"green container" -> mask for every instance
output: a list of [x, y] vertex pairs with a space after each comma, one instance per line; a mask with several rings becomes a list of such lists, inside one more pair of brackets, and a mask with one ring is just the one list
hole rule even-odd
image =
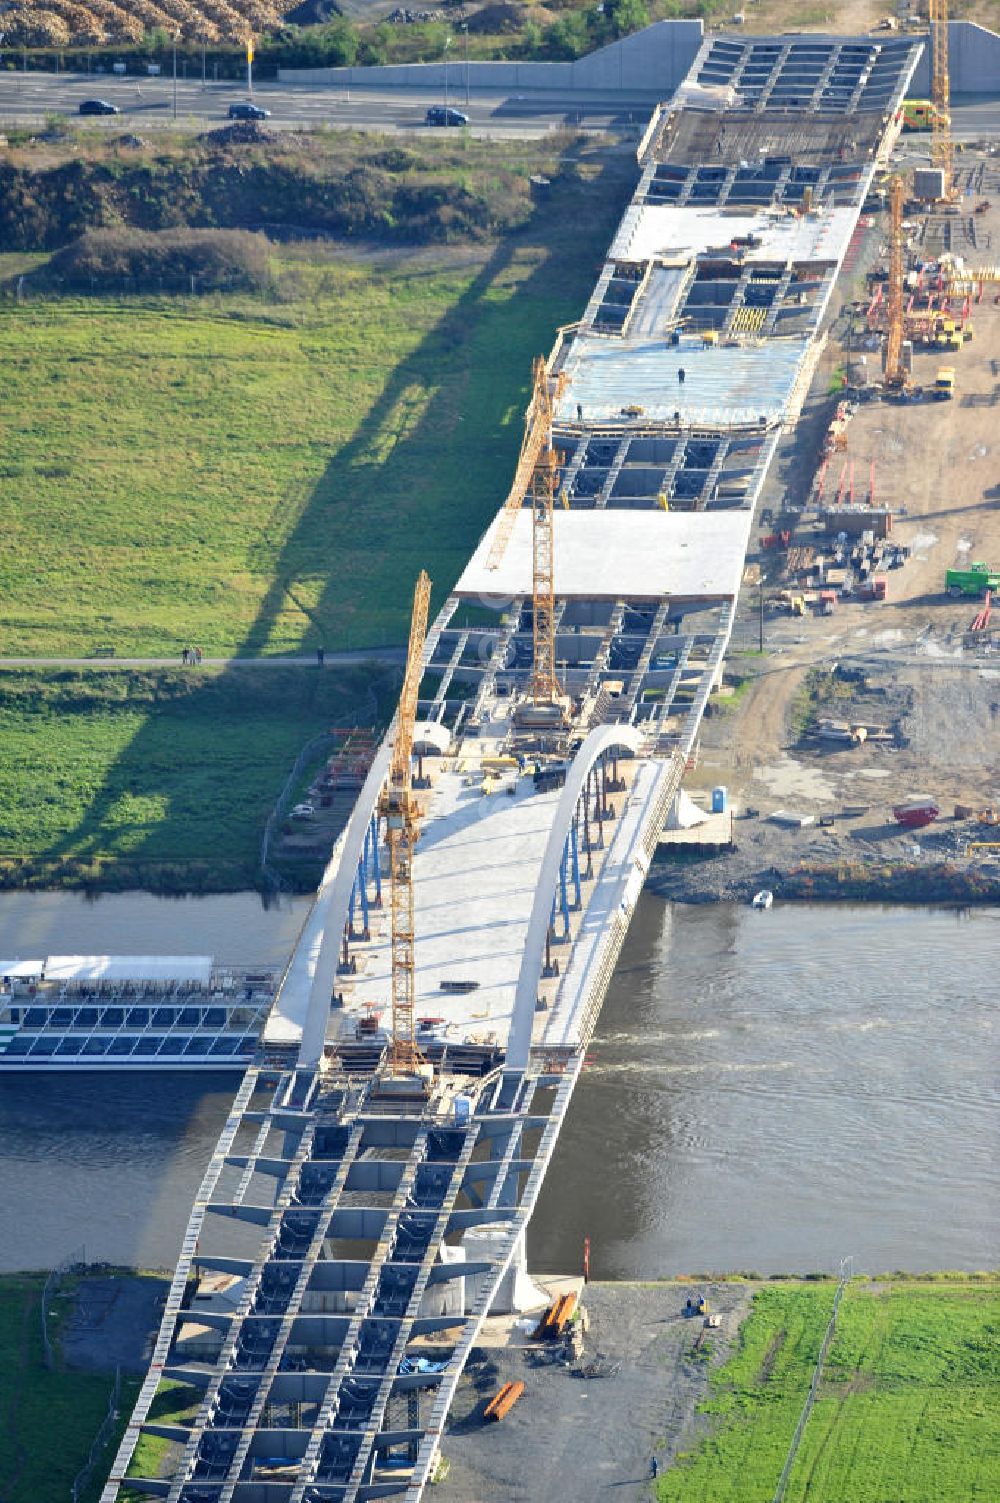
[[982, 596], [987, 590], [996, 591], [1000, 588], [1000, 570], [995, 570], [981, 562], [974, 562], [968, 569], [950, 569], [946, 571], [946, 589], [952, 592], [958, 592], [970, 596]]

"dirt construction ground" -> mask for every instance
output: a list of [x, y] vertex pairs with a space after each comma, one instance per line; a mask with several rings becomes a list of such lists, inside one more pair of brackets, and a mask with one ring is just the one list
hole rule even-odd
[[[625, 1503], [652, 1498], [651, 1457], [663, 1469], [679, 1450], [687, 1449], [704, 1433], [695, 1408], [706, 1395], [709, 1368], [726, 1361], [752, 1299], [752, 1285], [733, 1283], [697, 1285], [667, 1283], [654, 1285], [623, 1284], [586, 1286], [583, 1302], [589, 1323], [582, 1360], [566, 1366], [544, 1362], [548, 1344], [531, 1342], [528, 1333], [515, 1330], [507, 1346], [481, 1348], [464, 1372], [441, 1448], [451, 1468], [446, 1482], [433, 1490], [440, 1503], [537, 1503], [543, 1499], [569, 1499], [581, 1503], [614, 1497]], [[504, 1382], [521, 1379], [526, 1392], [502, 1424], [484, 1423], [482, 1411]], [[719, 1331], [704, 1332], [702, 1319], [683, 1312], [691, 1295], [704, 1293], [722, 1322]], [[604, 1376], [584, 1377], [578, 1373], [596, 1363]], [[698, 1337], [704, 1344], [700, 1352], [692, 1350]]]
[[[953, 804], [1000, 805], [1000, 632], [970, 648], [966, 633], [984, 602], [945, 593], [945, 570], [980, 560], [1000, 567], [1000, 302], [1000, 282], [985, 282], [981, 299], [968, 308], [975, 335], [955, 353], [915, 352], [913, 383], [928, 389], [945, 362], [956, 367], [955, 399], [859, 402], [847, 428], [847, 450], [831, 456], [826, 499], [853, 465], [858, 501], [867, 494], [874, 461], [875, 499], [893, 511], [892, 540], [911, 549], [904, 567], [887, 570], [888, 599], [883, 603], [840, 600], [832, 616], [763, 613], [764, 656], [757, 656], [760, 599], [795, 584], [785, 566], [788, 555], [761, 549], [749, 557], [763, 573], [763, 588], [745, 584], [730, 671], [751, 680], [735, 711], [706, 721], [699, 765], [686, 784], [691, 792], [725, 782], [739, 808], [758, 807], [764, 817], [781, 807], [805, 814], [832, 815], [849, 805], [869, 805], [868, 817], [850, 829], [796, 834], [797, 849], [775, 832], [783, 863], [794, 848], [801, 859], [858, 852], [859, 832], [874, 835], [880, 853], [908, 838], [891, 822], [891, 805], [906, 795], [930, 793], [950, 816]], [[778, 526], [792, 528], [792, 546], [823, 546], [812, 506], [824, 437], [839, 397], [833, 390], [850, 341], [854, 359], [862, 344], [871, 374], [877, 377], [881, 355], [856, 312], [849, 337], [850, 302], [866, 305], [865, 270], [884, 263], [888, 228], [885, 214], [876, 216], [841, 279], [842, 310], [838, 313], [800, 421], [782, 443], [763, 498], [759, 537]], [[966, 193], [947, 233], [969, 268], [1000, 264], [1000, 157], [968, 151], [955, 158]], [[885, 724], [889, 738], [850, 749], [818, 744], [801, 733], [812, 715]], [[869, 687], [863, 703], [816, 687], [815, 671], [839, 663], [865, 673]], [[914, 217], [909, 221], [912, 258], [925, 258], [941, 239], [944, 216]], [[912, 161], [917, 149], [904, 137], [903, 153]], [[973, 214], [985, 195], [990, 209]]]

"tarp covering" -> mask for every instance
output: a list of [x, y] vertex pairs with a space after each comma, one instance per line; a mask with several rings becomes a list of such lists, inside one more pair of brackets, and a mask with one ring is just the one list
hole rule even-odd
[[708, 816], [690, 797], [682, 788], [675, 797], [666, 821], [666, 829], [673, 830], [690, 829], [706, 821]]
[[212, 957], [199, 955], [121, 956], [75, 956], [49, 956], [45, 964], [45, 976], [48, 981], [136, 982], [182, 982], [207, 986], [211, 977]]
[[34, 979], [41, 976], [44, 968], [44, 960], [0, 960], [0, 977], [4, 977], [24, 979]]

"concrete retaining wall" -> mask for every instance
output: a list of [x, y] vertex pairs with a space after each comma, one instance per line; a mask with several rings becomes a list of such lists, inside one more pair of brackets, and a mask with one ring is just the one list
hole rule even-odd
[[[662, 21], [573, 62], [470, 62], [468, 66], [469, 84], [472, 89], [617, 92], [644, 92], [667, 98], [684, 78], [703, 40], [702, 20]], [[444, 62], [424, 64], [279, 70], [279, 81], [291, 84], [324, 84], [343, 87], [366, 85], [444, 90], [445, 68]], [[466, 65], [462, 57], [453, 55], [447, 66], [447, 82], [456, 99], [465, 86]]]
[[[949, 25], [949, 74], [952, 93], [1000, 93], [1000, 35], [974, 23], [963, 21], [951, 21]], [[929, 98], [931, 90], [931, 48], [926, 44], [922, 56], [917, 65], [909, 91], [910, 97]]]
[[[703, 39], [703, 23], [699, 20], [662, 21], [573, 62], [470, 62], [468, 68], [470, 88], [512, 91], [544, 91], [643, 92], [666, 98], [686, 76]], [[972, 22], [952, 21], [949, 28], [950, 86], [955, 93], [1000, 93], [1000, 35]], [[321, 84], [344, 87], [365, 85], [444, 90], [445, 66], [439, 63], [360, 68], [279, 69], [279, 80], [284, 83]], [[930, 96], [930, 49], [925, 47], [910, 89], [911, 97]], [[464, 91], [466, 65], [461, 57], [453, 54], [447, 66], [447, 81], [456, 98]]]

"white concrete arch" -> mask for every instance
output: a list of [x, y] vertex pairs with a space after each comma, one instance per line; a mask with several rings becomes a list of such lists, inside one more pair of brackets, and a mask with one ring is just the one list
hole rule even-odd
[[571, 829], [578, 802], [589, 773], [604, 754], [618, 746], [634, 756], [642, 743], [640, 733], [633, 726], [616, 724], [597, 727], [584, 740], [570, 768], [555, 814], [539, 872], [518, 978], [505, 1063], [510, 1070], [523, 1070], [528, 1064], [539, 981], [551, 917], [551, 909], [566, 841]]
[[344, 833], [338, 841], [296, 945], [265, 1030], [264, 1042], [291, 1043], [300, 1040], [300, 1064], [315, 1067], [321, 1059], [342, 941], [352, 891], [372, 814], [388, 772], [392, 750], [392, 741], [388, 736], [378, 751]]

